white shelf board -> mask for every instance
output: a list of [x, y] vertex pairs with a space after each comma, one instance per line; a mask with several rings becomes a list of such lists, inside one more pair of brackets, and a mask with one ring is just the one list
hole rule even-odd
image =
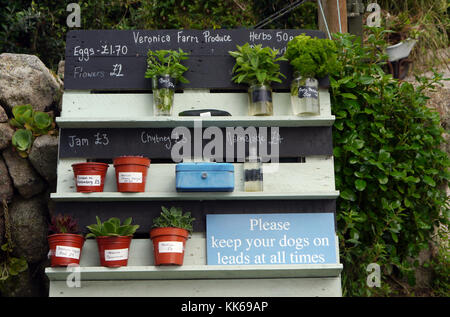
[[325, 126], [332, 126], [335, 120], [335, 116], [310, 116], [306, 117], [292, 116], [237, 116], [193, 117], [154, 117], [156, 116], [132, 117], [92, 117], [88, 118], [84, 117], [57, 117], [56, 122], [60, 128], [164, 128], [169, 128], [181, 126], [190, 127], [194, 127], [194, 122], [201, 120], [203, 127], [214, 126], [219, 127], [242, 126], [269, 127], [273, 126], [280, 127], [302, 127]]
[[282, 193], [248, 192], [153, 192], [131, 193], [112, 192], [74, 193], [67, 192], [51, 194], [51, 199], [57, 201], [140, 201], [163, 200], [251, 200], [292, 200], [299, 199], [303, 200], [312, 199], [336, 199], [339, 195], [339, 191], [333, 191], [329, 192], [314, 192]]
[[162, 279], [166, 280], [195, 279], [230, 279], [237, 278], [241, 279], [254, 278], [287, 278], [310, 277], [336, 277], [342, 272], [343, 264], [299, 264], [297, 265], [233, 265], [229, 266], [207, 265], [157, 266], [127, 266], [116, 268], [99, 267], [54, 268], [48, 267], [45, 271], [48, 277], [51, 281], [62, 280], [66, 280], [69, 274], [76, 272], [82, 280], [158, 280]]

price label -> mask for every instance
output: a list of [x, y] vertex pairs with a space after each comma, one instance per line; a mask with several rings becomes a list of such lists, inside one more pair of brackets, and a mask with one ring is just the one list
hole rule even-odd
[[61, 246], [57, 245], [56, 247], [55, 254], [56, 257], [70, 258], [75, 259], [79, 259], [81, 250], [78, 248], [65, 246]]
[[182, 253], [183, 251], [183, 242], [169, 241], [162, 241], [164, 242], [159, 242], [158, 247], [159, 253]]
[[142, 173], [138, 172], [119, 172], [119, 176], [118, 179], [119, 183], [142, 183], [143, 181]]
[[101, 186], [101, 176], [99, 175], [77, 175], [77, 186]]
[[105, 258], [105, 261], [111, 261], [124, 260], [128, 259], [128, 248], [124, 248], [126, 249], [119, 249], [109, 250], [105, 250], [104, 254]]

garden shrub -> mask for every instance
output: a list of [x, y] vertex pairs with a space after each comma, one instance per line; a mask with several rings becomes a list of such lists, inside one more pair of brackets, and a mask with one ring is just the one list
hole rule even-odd
[[[433, 78], [418, 77], [417, 86], [393, 78], [382, 70], [386, 60], [383, 50], [386, 45], [383, 39], [383, 29], [372, 29], [365, 45], [352, 34], [339, 34], [335, 36], [341, 65], [330, 74], [332, 111], [336, 116], [333, 133], [336, 185], [340, 193], [337, 203], [337, 233], [339, 237], [341, 261], [344, 265], [343, 282], [344, 295], [351, 296], [383, 295], [392, 294], [388, 281], [388, 275], [403, 278], [414, 286], [414, 266], [418, 264], [407, 260], [416, 257], [420, 251], [428, 248], [437, 225], [448, 225], [449, 210], [447, 197], [443, 186], [448, 180], [449, 157], [439, 148], [444, 141], [438, 112], [427, 107], [427, 95], [442, 80], [442, 75], [435, 73]], [[369, 273], [365, 270], [370, 263], [380, 264], [382, 281], [381, 288], [369, 288], [365, 282]]]

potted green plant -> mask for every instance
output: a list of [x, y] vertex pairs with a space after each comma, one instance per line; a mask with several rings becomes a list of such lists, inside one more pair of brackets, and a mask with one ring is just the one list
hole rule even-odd
[[147, 55], [147, 69], [145, 74], [145, 78], [151, 78], [152, 82], [154, 114], [158, 116], [172, 116], [172, 111], [174, 98], [174, 94], [177, 82], [186, 83], [190, 82], [182, 75], [189, 69], [180, 63], [187, 59], [188, 54], [181, 49], [177, 50], [159, 50], [153, 51], [149, 48]]
[[131, 225], [132, 219], [131, 217], [127, 218], [122, 224], [119, 218], [113, 217], [102, 223], [99, 217], [96, 216], [97, 223], [86, 227], [91, 231], [86, 236], [86, 238], [96, 238], [100, 259], [101, 265], [107, 267], [114, 267], [127, 266], [129, 253], [129, 248], [133, 235], [139, 227], [139, 225]]
[[173, 207], [168, 209], [163, 206], [161, 206], [162, 211], [160, 215], [153, 220], [153, 225], [150, 233], [150, 237], [153, 243], [155, 265], [183, 265], [185, 243], [193, 229], [192, 222], [196, 219], [191, 216], [190, 212], [183, 213], [181, 208]]
[[388, 60], [391, 62], [401, 60], [399, 59], [407, 58], [415, 45], [420, 34], [420, 25], [413, 23], [407, 13], [401, 13], [397, 15], [391, 15], [387, 13], [385, 14], [384, 23], [386, 32], [384, 33], [385, 37], [384, 38], [388, 45], [386, 48], [386, 52], [388, 56]]
[[78, 222], [69, 215], [58, 214], [58, 215], [52, 217], [49, 226], [49, 231], [48, 240], [50, 251], [49, 253], [52, 267], [61, 266], [67, 266], [71, 264], [79, 265], [81, 254], [85, 239], [80, 233], [78, 226]]
[[318, 79], [325, 76], [335, 67], [337, 67], [337, 53], [335, 44], [332, 40], [326, 39], [313, 38], [304, 34], [295, 37], [288, 42], [285, 56], [289, 61], [294, 71], [294, 76], [291, 85], [291, 102], [292, 110], [294, 115], [320, 115], [320, 107]]
[[232, 79], [236, 84], [246, 84], [250, 87], [248, 88], [249, 98], [249, 115], [260, 116], [267, 116], [273, 114], [273, 108], [271, 83], [276, 82], [281, 83], [280, 77], [285, 77], [280, 71], [280, 66], [278, 62], [287, 60], [282, 56], [277, 58], [278, 51], [271, 48], [260, 45], [250, 46], [247, 42], [242, 46], [237, 45], [237, 51], [230, 51], [229, 54], [235, 58], [235, 64], [232, 71], [235, 75]]

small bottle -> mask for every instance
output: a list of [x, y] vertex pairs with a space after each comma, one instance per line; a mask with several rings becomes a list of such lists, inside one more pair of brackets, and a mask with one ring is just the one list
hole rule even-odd
[[256, 154], [256, 147], [250, 147], [249, 154], [245, 161], [244, 166], [244, 192], [252, 192], [263, 191], [263, 176], [262, 163], [260, 158]]

